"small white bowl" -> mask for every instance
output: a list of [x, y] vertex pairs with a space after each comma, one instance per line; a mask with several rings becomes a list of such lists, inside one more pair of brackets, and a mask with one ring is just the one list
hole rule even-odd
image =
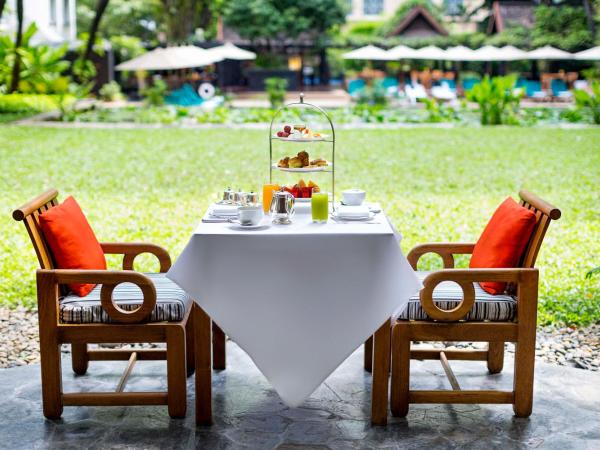
[[350, 189], [342, 191], [342, 197], [344, 205], [355, 206], [360, 206], [364, 202], [366, 195], [366, 191], [359, 189]]

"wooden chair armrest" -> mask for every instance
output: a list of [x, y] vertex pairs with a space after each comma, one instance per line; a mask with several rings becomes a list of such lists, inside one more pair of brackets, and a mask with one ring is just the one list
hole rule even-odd
[[[432, 272], [423, 281], [424, 288], [420, 291], [420, 302], [424, 310], [430, 318], [444, 322], [450, 322], [459, 320], [465, 317], [472, 308], [475, 301], [475, 295], [473, 283], [493, 281], [513, 283], [517, 285], [517, 302], [537, 301], [538, 275], [538, 269], [510, 268], [512, 269], [448, 269]], [[451, 281], [457, 283], [463, 289], [463, 298], [457, 306], [450, 310], [440, 309], [433, 301], [433, 292], [435, 287], [443, 281]]]
[[418, 261], [423, 254], [432, 253], [438, 254], [443, 259], [444, 269], [449, 269], [454, 268], [454, 259], [453, 255], [458, 254], [471, 254], [475, 245], [474, 243], [427, 243], [421, 245], [415, 246], [408, 254], [407, 258], [414, 271], [417, 270]]
[[123, 270], [134, 270], [133, 267], [134, 261], [137, 256], [144, 253], [149, 253], [156, 256], [160, 264], [160, 272], [163, 273], [167, 272], [171, 266], [171, 259], [167, 250], [157, 245], [148, 243], [100, 243], [101, 246], [105, 254], [123, 254]]
[[[59, 269], [47, 270], [39, 269], [36, 273], [39, 300], [54, 297], [58, 303], [58, 284], [102, 284], [100, 296], [102, 307], [114, 322], [125, 323], [136, 323], [146, 321], [150, 316], [156, 304], [156, 289], [150, 278], [143, 274], [134, 271], [124, 270], [113, 271], [109, 270], [81, 270]], [[121, 308], [113, 301], [112, 294], [116, 286], [122, 283], [132, 283], [137, 285], [143, 293], [143, 301], [139, 308], [132, 311], [128, 311]]]

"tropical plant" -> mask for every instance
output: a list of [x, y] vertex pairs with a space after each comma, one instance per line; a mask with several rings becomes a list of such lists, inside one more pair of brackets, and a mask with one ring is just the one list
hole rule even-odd
[[592, 115], [592, 119], [596, 125], [600, 125], [600, 82], [594, 79], [591, 83], [591, 93], [582, 89], [577, 89], [572, 93], [575, 97], [575, 103], [578, 109], [589, 113]]
[[110, 82], [105, 84], [100, 88], [99, 93], [100, 98], [105, 101], [111, 102], [115, 101], [122, 100], [124, 97], [122, 93], [120, 85], [115, 81]]
[[466, 93], [467, 99], [477, 103], [480, 109], [480, 120], [482, 125], [497, 125], [510, 122], [514, 119], [514, 115], [520, 103], [520, 100], [523, 94], [515, 90], [516, 75], [511, 75], [500, 77], [495, 77], [491, 79], [487, 74], [482, 80]]
[[168, 91], [166, 82], [160, 78], [156, 78], [153, 83], [153, 85], [142, 90], [142, 95], [144, 98], [146, 103], [152, 106], [159, 106], [163, 105], [165, 101], [165, 97]]
[[0, 36], [0, 61], [4, 61], [0, 66], [0, 87], [4, 85], [4, 90], [8, 90], [8, 86], [12, 86], [14, 61], [18, 57], [19, 65], [17, 91], [25, 93], [33, 93], [48, 94], [61, 92], [69, 82], [69, 78], [63, 74], [69, 64], [63, 59], [67, 51], [67, 46], [53, 48], [45, 45], [31, 46], [30, 41], [37, 31], [37, 26], [33, 23], [22, 33], [21, 46], [17, 50], [8, 36]]
[[265, 89], [267, 93], [271, 107], [276, 108], [280, 106], [284, 103], [286, 90], [288, 85], [287, 79], [276, 77], [270, 77], [265, 79]]

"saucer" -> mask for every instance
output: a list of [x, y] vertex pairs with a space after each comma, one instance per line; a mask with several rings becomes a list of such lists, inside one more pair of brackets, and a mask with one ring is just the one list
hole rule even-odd
[[370, 211], [368, 216], [356, 217], [347, 216], [343, 217], [338, 215], [335, 211], [331, 216], [333, 220], [346, 221], [354, 221], [358, 222], [365, 221], [369, 221], [375, 218], [376, 214], [375, 213]]
[[254, 225], [242, 225], [242, 224], [238, 222], [230, 221], [230, 228], [237, 230], [254, 230], [258, 229], [267, 228], [270, 226], [270, 223], [261, 221], [261, 223]]

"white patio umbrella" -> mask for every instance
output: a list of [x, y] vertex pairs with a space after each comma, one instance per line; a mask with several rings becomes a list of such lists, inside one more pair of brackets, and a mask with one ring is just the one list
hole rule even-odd
[[472, 57], [471, 61], [505, 61], [504, 56], [500, 48], [490, 45], [486, 45], [474, 51]]
[[445, 56], [448, 61], [472, 61], [474, 56], [475, 51], [465, 46], [459, 45], [460, 46], [451, 47], [446, 49]]
[[223, 59], [236, 60], [252, 60], [256, 59], [256, 53], [237, 47], [232, 43], [228, 42], [223, 45], [211, 48], [206, 51], [211, 52], [209, 53], [222, 57]]
[[436, 46], [431, 45], [415, 50], [415, 54], [413, 55], [412, 59], [435, 60], [446, 60], [446, 52], [442, 49]]
[[522, 60], [528, 59], [528, 52], [517, 48], [511, 45], [507, 45], [500, 48], [502, 54], [505, 61], [509, 61]]
[[388, 57], [389, 55], [391, 59], [395, 60], [408, 59], [412, 59], [416, 52], [416, 50], [410, 47], [403, 45], [399, 45], [392, 48], [387, 51]]
[[564, 60], [573, 59], [573, 54], [548, 45], [547, 45], [528, 52], [528, 59], [537, 60]]
[[380, 48], [373, 45], [369, 45], [362, 47], [346, 53], [343, 56], [344, 59], [357, 60], [369, 60], [373, 61], [378, 60], [388, 61], [389, 60], [394, 60], [390, 56], [386, 50]]
[[575, 53], [574, 58], [578, 60], [596, 60], [594, 61], [600, 60], [600, 46], [597, 46], [577, 53]]
[[198, 67], [209, 65], [222, 60], [222, 57], [208, 52], [208, 51], [195, 46], [182, 46], [176, 47], [158, 48], [116, 66], [115, 70], [126, 71], [151, 70], [171, 70]]

